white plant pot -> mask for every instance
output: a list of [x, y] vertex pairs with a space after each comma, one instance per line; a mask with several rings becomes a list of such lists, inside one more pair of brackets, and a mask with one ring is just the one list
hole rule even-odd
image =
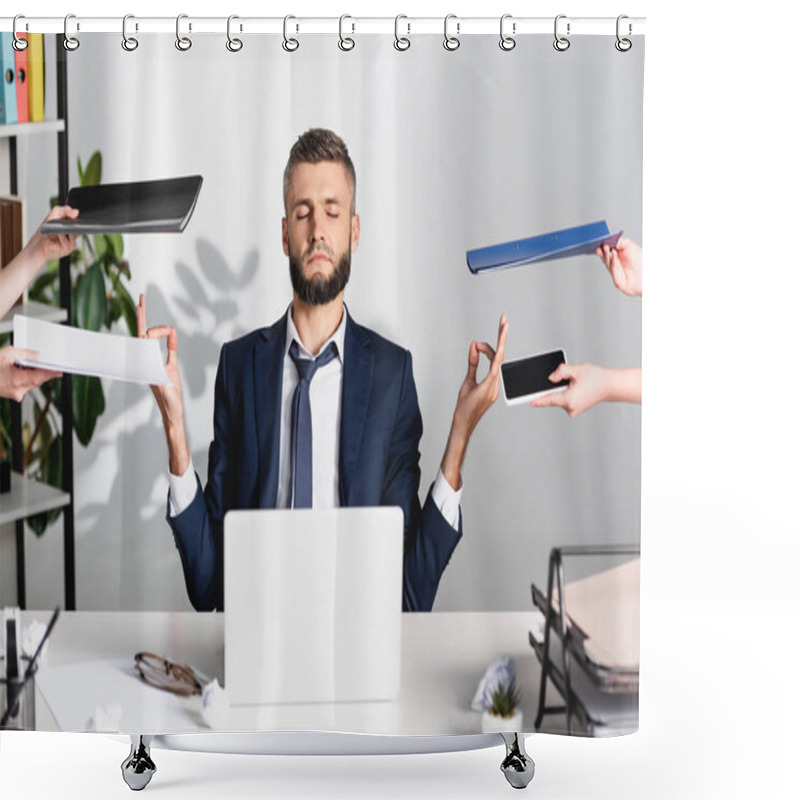
[[523, 714], [521, 709], [516, 709], [514, 714], [510, 717], [505, 718], [495, 715], [488, 711], [482, 712], [482, 733], [489, 733], [521, 732], [523, 727]]

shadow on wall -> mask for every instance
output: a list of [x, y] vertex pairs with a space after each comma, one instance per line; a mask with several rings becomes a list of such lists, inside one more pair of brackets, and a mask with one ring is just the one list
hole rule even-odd
[[[163, 426], [155, 401], [146, 387], [114, 382], [106, 385], [107, 409], [98, 424], [100, 434], [91, 445], [85, 467], [76, 476], [76, 532], [81, 545], [78, 552], [79, 604], [82, 609], [189, 609], [180, 562], [165, 516], [168, 484]], [[233, 338], [247, 332], [234, 324], [240, 309], [237, 299], [253, 283], [258, 267], [258, 252], [249, 252], [240, 270], [234, 272], [214, 245], [205, 239], [197, 241], [197, 264], [175, 263], [174, 289], [167, 297], [160, 286], [152, 284], [147, 288], [148, 324], [174, 324], [178, 331], [178, 352], [185, 400], [197, 400], [211, 394], [221, 344], [220, 331], [232, 331], [224, 338]], [[206, 480], [208, 441], [193, 442], [192, 459], [200, 477]], [[98, 497], [97, 482], [107, 486], [104, 502], [81, 503], [81, 496]], [[91, 565], [79, 562], [90, 557]], [[96, 576], [89, 585], [88, 575]]]

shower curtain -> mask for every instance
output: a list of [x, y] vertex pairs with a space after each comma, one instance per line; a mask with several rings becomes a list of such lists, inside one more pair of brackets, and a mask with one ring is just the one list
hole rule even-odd
[[[103, 380], [103, 408], [88, 443], [74, 446], [75, 608], [59, 621], [38, 679], [52, 716], [38, 714], [36, 727], [131, 732], [132, 721], [158, 731], [311, 729], [409, 734], [467, 734], [481, 731], [481, 710], [487, 710], [510, 658], [525, 731], [534, 731], [542, 661], [528, 637], [558, 639], [560, 619], [546, 610], [562, 596], [590, 608], [611, 596], [614, 620], [565, 619], [573, 645], [600, 628], [638, 658], [638, 594], [629, 574], [640, 536], [642, 125], [644, 36], [626, 51], [613, 35], [579, 37], [561, 50], [550, 35], [530, 35], [502, 48], [496, 35], [467, 36], [451, 50], [438, 35], [410, 36], [411, 47], [394, 47], [392, 35], [354, 33], [352, 49], [335, 33], [298, 36], [296, 50], [278, 35], [242, 35], [239, 49], [223, 33], [193, 35], [189, 49], [178, 48], [171, 34], [139, 34], [136, 49], [120, 47], [120, 34], [82, 34], [79, 49], [66, 54], [69, 187], [202, 175], [200, 195], [183, 233], [125, 234], [86, 243], [72, 279], [85, 281], [100, 248], [122, 247], [103, 285], [111, 336], [132, 334], [131, 304], [146, 296], [148, 324], [175, 326], [189, 451], [202, 486], [216, 468], [208, 443], [220, 437], [218, 370], [223, 345], [281, 321], [294, 297], [281, 221], [288, 215], [284, 172], [291, 147], [310, 129], [332, 131], [345, 144], [355, 169], [359, 239], [344, 292], [348, 318], [408, 352], [422, 429], [418, 445], [421, 504], [440, 472], [473, 341], [497, 348], [499, 319], [506, 318], [505, 364], [556, 351], [565, 388], [512, 405], [512, 379], [497, 380], [498, 397], [472, 430], [458, 485], [434, 508], [460, 536], [441, 569], [429, 618], [410, 614], [417, 626], [448, 623], [433, 657], [437, 681], [426, 683], [403, 658], [399, 700], [354, 718], [338, 709], [310, 706], [291, 720], [263, 710], [244, 721], [225, 705], [222, 615], [194, 610], [185, 572], [185, 555], [170, 531], [168, 458], [161, 416], [147, 385]], [[133, 662], [149, 624], [182, 631], [163, 640], [178, 651], [156, 653], [182, 663], [198, 657], [203, 638], [212, 635], [215, 649], [194, 664], [217, 695], [174, 702], [164, 711], [160, 690], [142, 682]], [[60, 519], [40, 531], [25, 529], [26, 608], [43, 611], [63, 602]], [[44, 216], [55, 190], [52, 142], [20, 136], [15, 155], [30, 232]], [[81, 612], [99, 612], [97, 636], [130, 620], [130, 648], [122, 652], [62, 653]], [[114, 685], [121, 674], [146, 698], [135, 713], [110, 695], [64, 697], [71, 682]], [[537, 721], [536, 729], [600, 735], [601, 729], [574, 709], [574, 724], [558, 713]], [[427, 692], [452, 681], [464, 687], [441, 715], [423, 713]], [[564, 551], [566, 587], [547, 595], [552, 550]], [[15, 587], [5, 571], [1, 605], [15, 605]], [[581, 648], [589, 669], [602, 665], [603, 651]], [[471, 269], [469, 254], [477, 251], [496, 269]], [[483, 354], [473, 382], [492, 379]], [[628, 706], [627, 731], [636, 727], [636, 704]], [[55, 57], [55, 41], [46, 36], [45, 59]], [[556, 652], [544, 655], [560, 669], [567, 664]], [[22, 411], [31, 425], [35, 411], [27, 399]], [[547, 685], [548, 702], [565, 693]], [[532, 604], [532, 584], [546, 599]]]

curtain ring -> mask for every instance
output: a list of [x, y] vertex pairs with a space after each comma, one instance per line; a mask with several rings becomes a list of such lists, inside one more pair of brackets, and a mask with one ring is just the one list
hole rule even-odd
[[19, 19], [25, 19], [24, 15], [19, 14], [19, 15], [14, 16], [12, 26], [13, 38], [12, 45], [15, 51], [24, 51], [28, 46], [28, 39], [20, 37], [17, 31], [17, 23]]
[[[512, 18], [512, 14], [503, 14], [500, 20], [500, 40], [499, 45], [502, 50], [507, 51], [513, 50], [516, 44], [516, 40], [511, 36], [504, 35], [504, 24], [506, 19]], [[516, 34], [516, 23], [512, 23], [512, 33]]]
[[228, 17], [227, 26], [227, 37], [226, 48], [231, 52], [237, 52], [242, 49], [243, 43], [241, 39], [232, 37], [231, 34], [231, 22], [235, 19], [239, 19], [238, 15], [232, 15]]
[[449, 20], [457, 18], [455, 14], [449, 14], [445, 17], [444, 24], [444, 38], [443, 45], [446, 50], [450, 51], [454, 51], [458, 49], [460, 45], [460, 41], [458, 38], [458, 34], [460, 31], [460, 23], [456, 22], [456, 36], [449, 36], [448, 29]]
[[[626, 52], [631, 49], [632, 43], [630, 39], [620, 37], [620, 24], [623, 19], [628, 19], [628, 15], [621, 15], [617, 17], [616, 26], [616, 37], [615, 48], [621, 52]], [[632, 27], [630, 23], [628, 23], [628, 33], [632, 34]]]
[[[136, 38], [128, 36], [127, 31], [127, 20], [136, 18], [132, 14], [128, 14], [123, 17], [122, 30], [122, 37], [123, 37], [121, 45], [124, 50], [131, 52], [137, 49], [139, 44]], [[138, 31], [138, 24], [134, 24], [137, 31]]]
[[[555, 17], [554, 26], [554, 35], [555, 39], [553, 45], [555, 49], [561, 52], [566, 51], [570, 46], [570, 42], [568, 38], [561, 36], [559, 36], [558, 27], [559, 20], [568, 18], [564, 14], [560, 14]], [[567, 21], [566, 30], [567, 37], [570, 33], [570, 23]]]
[[[76, 15], [70, 13], [65, 16], [64, 23], [64, 36], [63, 47], [69, 51], [75, 51], [80, 45], [80, 41], [75, 37], [70, 36], [68, 32], [68, 23], [70, 19], [76, 18]], [[76, 23], [76, 30], [79, 30], [79, 24]]]
[[[404, 51], [409, 49], [411, 45], [410, 39], [406, 37], [400, 37], [399, 32], [399, 21], [402, 19], [407, 19], [406, 15], [402, 14], [395, 17], [395, 36], [394, 47], [399, 51]], [[408, 32], [410, 35], [410, 23], [407, 23]]]
[[[180, 30], [180, 25], [181, 19], [189, 18], [187, 14], [179, 14], [176, 19], [176, 38], [175, 45], [178, 50], [184, 52], [191, 48], [192, 42], [190, 38], [185, 36], [182, 36]], [[191, 33], [191, 23], [189, 23], [189, 30]]]
[[[338, 45], [341, 50], [346, 51], [351, 51], [355, 46], [355, 42], [353, 38], [343, 36], [343, 24], [345, 19], [353, 19], [349, 14], [343, 14], [339, 20], [339, 40]], [[352, 33], [355, 33], [355, 24], [351, 22], [352, 26]]]
[[298, 39], [292, 37], [288, 37], [287, 33], [289, 20], [297, 19], [292, 15], [288, 15], [284, 18], [283, 27], [283, 37], [282, 48], [288, 52], [295, 52], [299, 47], [299, 43]]

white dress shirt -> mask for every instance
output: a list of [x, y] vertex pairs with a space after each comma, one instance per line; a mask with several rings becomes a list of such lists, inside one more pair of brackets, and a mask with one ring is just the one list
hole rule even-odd
[[[312, 508], [339, 507], [339, 449], [344, 348], [347, 314], [346, 307], [340, 325], [320, 349], [321, 354], [331, 341], [336, 343], [338, 356], [316, 370], [310, 385], [309, 394], [312, 418]], [[286, 508], [289, 490], [292, 398], [298, 382], [297, 370], [289, 352], [291, 342], [296, 340], [301, 357], [310, 359], [314, 357], [304, 346], [293, 322], [290, 306], [287, 316], [287, 331], [284, 354], [280, 429], [279, 474], [276, 508]], [[179, 514], [191, 504], [198, 490], [191, 458], [188, 468], [182, 476], [169, 475], [171, 517]], [[461, 488], [457, 491], [452, 488], [439, 469], [432, 491], [432, 498], [446, 520], [454, 529], [458, 529]]]

